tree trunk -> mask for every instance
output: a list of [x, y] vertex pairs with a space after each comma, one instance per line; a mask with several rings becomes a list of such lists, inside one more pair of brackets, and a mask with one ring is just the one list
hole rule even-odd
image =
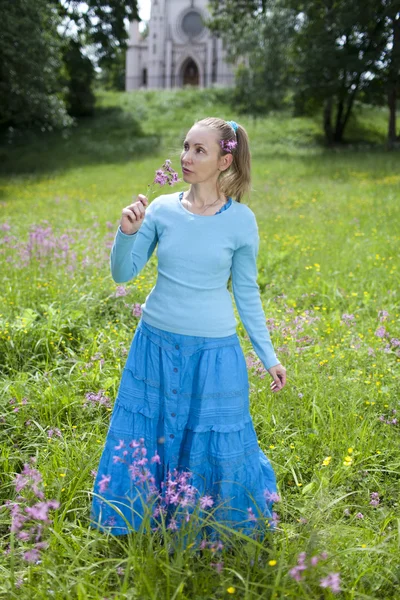
[[343, 114], [344, 108], [344, 102], [343, 98], [340, 98], [338, 103], [336, 119], [335, 128], [334, 138], [335, 142], [341, 143], [342, 141], [344, 127], [342, 121]]
[[332, 145], [334, 138], [333, 134], [332, 121], [332, 111], [333, 101], [332, 97], [328, 97], [325, 102], [323, 116], [323, 125], [326, 138], [329, 145]]
[[397, 140], [396, 133], [396, 120], [397, 94], [400, 84], [400, 17], [396, 14], [392, 17], [393, 33], [393, 43], [391, 59], [389, 68], [388, 89], [388, 102], [389, 112], [388, 135], [387, 144], [389, 149], [393, 148]]

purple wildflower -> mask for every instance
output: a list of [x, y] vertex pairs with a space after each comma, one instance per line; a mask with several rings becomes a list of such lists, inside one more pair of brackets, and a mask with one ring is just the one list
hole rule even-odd
[[100, 491], [102, 494], [107, 489], [111, 480], [111, 476], [102, 474], [102, 478], [100, 482], [98, 484]]
[[278, 502], [281, 500], [279, 495], [275, 492], [270, 492], [269, 490], [265, 490], [264, 492], [264, 496], [267, 501], [270, 502]]
[[365, 518], [364, 517], [362, 513], [360, 512], [359, 511], [356, 515], [356, 518], [361, 519]]
[[370, 495], [370, 505], [374, 506], [375, 507], [379, 505], [380, 501], [378, 492], [372, 492]]
[[237, 141], [233, 140], [229, 140], [225, 141], [226, 140], [221, 140], [220, 143], [221, 148], [226, 152], [228, 153], [232, 153], [232, 151], [236, 148], [237, 144]]
[[341, 318], [344, 323], [348, 326], [354, 325], [356, 321], [354, 314], [350, 314], [344, 313]]
[[125, 286], [117, 286], [115, 294], [115, 298], [116, 297], [126, 296], [128, 293], [128, 291]]
[[250, 507], [247, 509], [248, 515], [248, 520], [253, 521], [257, 521], [257, 518], [253, 511], [252, 507]]
[[389, 315], [388, 311], [384, 310], [379, 310], [378, 313], [378, 315], [380, 322], [384, 322], [389, 316]]
[[337, 593], [340, 592], [340, 574], [338, 573], [331, 573], [326, 576], [326, 577], [321, 579], [320, 582], [320, 586], [323, 588], [329, 588], [333, 593]]
[[35, 548], [33, 548], [23, 553], [25, 554], [23, 554], [25, 560], [26, 560], [29, 562], [35, 562], [39, 559], [40, 553], [39, 555], [39, 550]]
[[201, 497], [199, 501], [202, 509], [206, 509], [208, 507], [212, 507], [214, 503], [214, 501], [211, 496], [209, 496], [205, 495]]
[[387, 331], [386, 333], [386, 329], [384, 326], [380, 326], [375, 332], [375, 335], [380, 338], [382, 338], [388, 335]]

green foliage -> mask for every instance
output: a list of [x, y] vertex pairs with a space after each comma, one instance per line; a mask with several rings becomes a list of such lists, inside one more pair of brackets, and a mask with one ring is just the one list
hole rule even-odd
[[0, 0], [0, 11], [2, 15], [2, 33], [0, 37], [0, 132], [9, 129], [11, 135], [13, 130], [32, 126], [42, 131], [63, 128], [72, 124], [72, 120], [68, 115], [60, 94], [58, 75], [62, 63], [61, 50], [61, 42], [56, 29], [61, 21], [49, 0], [39, 0], [32, 2], [25, 0], [16, 0], [12, 2]]
[[[0, 227], [3, 284], [0, 293], [0, 473], [1, 598], [157, 599], [176, 600], [239, 598], [243, 600], [305, 599], [398, 600], [398, 533], [399, 425], [385, 423], [398, 410], [399, 354], [393, 340], [399, 339], [398, 270], [398, 157], [385, 151], [386, 116], [381, 109], [360, 105], [347, 133], [353, 144], [339, 151], [320, 147], [321, 115], [293, 119], [287, 109], [254, 119], [246, 114], [237, 120], [247, 128], [251, 144], [253, 172], [252, 207], [259, 223], [260, 247], [258, 262], [261, 297], [274, 346], [288, 373], [288, 385], [276, 395], [269, 392], [269, 374], [262, 378], [255, 368], [249, 369], [251, 411], [259, 442], [275, 468], [282, 501], [276, 505], [281, 518], [278, 530], [261, 544], [226, 533], [236, 549], [198, 552], [194, 546], [170, 553], [173, 537], [152, 532], [117, 539], [88, 529], [93, 480], [112, 413], [105, 405], [85, 406], [85, 393], [102, 391], [113, 403], [138, 319], [131, 307], [144, 301], [157, 279], [155, 254], [137, 278], [126, 285], [127, 296], [118, 296], [109, 271], [109, 252], [122, 210], [136, 194], [144, 192], [161, 160], [169, 157], [177, 169], [182, 136], [195, 120], [209, 114], [234, 119], [228, 90], [175, 90], [99, 94], [96, 117], [78, 125], [70, 139], [46, 133], [42, 146], [26, 144], [11, 150], [0, 178], [0, 195], [3, 212]], [[26, 563], [10, 547], [10, 514], [4, 502], [16, 499], [14, 479], [30, 456], [36, 456], [48, 497], [61, 501], [49, 529], [49, 543], [38, 563]], [[327, 550], [326, 567], [308, 568], [303, 581], [297, 582], [289, 574], [301, 551], [313, 556]], [[144, 140], [153, 139], [149, 153], [129, 154], [124, 124], [139, 122]], [[336, 596], [319, 585], [325, 569], [342, 574], [342, 593]], [[238, 318], [238, 332], [245, 355], [255, 357], [245, 331]], [[40, 226], [44, 231], [35, 248], [30, 241]], [[379, 506], [370, 505], [371, 492], [379, 492]], [[107, 138], [118, 124], [119, 130], [107, 145]], [[375, 333], [382, 325], [387, 333], [380, 337]]]
[[126, 61], [126, 50], [121, 48], [116, 52], [114, 60], [107, 63], [102, 63], [102, 71], [98, 78], [98, 85], [107, 90], [124, 91], [125, 89]]
[[65, 97], [68, 112], [72, 117], [92, 116], [94, 112], [95, 97], [92, 88], [95, 72], [94, 67], [90, 59], [82, 54], [82, 49], [78, 41], [71, 39], [66, 42], [63, 52], [64, 70], [67, 79], [64, 83], [67, 89]]
[[111, 81], [121, 85], [121, 67], [122, 53], [127, 44], [128, 34], [125, 25], [126, 20], [137, 18], [137, 0], [113, 0], [105, 2], [90, 0], [85, 3], [60, 0], [39, 0], [32, 2], [25, 0], [0, 0], [0, 9], [2, 16], [2, 34], [0, 38], [0, 134], [5, 134], [10, 142], [24, 135], [26, 130], [43, 131], [57, 129], [65, 130], [73, 125], [74, 117], [91, 116], [94, 110], [94, 98], [92, 88], [94, 70], [91, 60], [83, 54], [81, 47], [90, 47], [100, 65], [109, 70]]
[[[213, 16], [210, 26], [224, 38], [232, 58], [244, 58], [249, 69], [238, 71], [236, 96], [239, 103], [255, 114], [267, 110], [291, 96], [294, 115], [307, 115], [323, 108], [323, 122], [326, 139], [329, 143], [343, 142], [356, 97], [370, 100], [378, 98], [380, 103], [390, 84], [398, 89], [400, 66], [400, 35], [394, 31], [400, 32], [399, 12], [399, 3], [382, 0], [357, 0], [350, 3], [345, 0], [329, 3], [312, 0], [300, 4], [294, 0], [249, 0], [238, 4], [229, 0], [215, 1], [210, 2]], [[390, 115], [395, 116], [395, 97], [390, 106]], [[240, 97], [247, 99], [241, 103]]]

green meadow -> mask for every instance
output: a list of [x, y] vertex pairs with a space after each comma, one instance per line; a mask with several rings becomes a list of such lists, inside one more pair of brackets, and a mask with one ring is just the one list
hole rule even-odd
[[[227, 102], [229, 90], [182, 90], [165, 92], [97, 93], [97, 118], [82, 121], [70, 132], [21, 137], [0, 144], [0, 249], [2, 280], [0, 301], [0, 599], [119, 599], [205, 600], [214, 599], [395, 599], [400, 597], [400, 551], [399, 254], [400, 156], [385, 150], [387, 110], [357, 104], [344, 148], [324, 148], [320, 116], [293, 118], [287, 109], [257, 119], [237, 115]], [[112, 282], [108, 258], [123, 207], [144, 192], [167, 157], [178, 172], [181, 142], [195, 120], [210, 115], [240, 121], [250, 134], [254, 187], [248, 203], [257, 216], [260, 238], [258, 283], [268, 325], [277, 355], [287, 370], [287, 385], [280, 393], [270, 393], [270, 376], [262, 369], [238, 316], [238, 332], [249, 366], [252, 416], [260, 444], [274, 466], [281, 500], [274, 505], [280, 522], [261, 542], [227, 531], [221, 531], [222, 548], [189, 546], [170, 552], [180, 533], [149, 531], [116, 538], [88, 527], [93, 482], [126, 357], [139, 319], [139, 307], [156, 282], [157, 264], [154, 254], [139, 276], [122, 287]], [[18, 516], [28, 505], [53, 500], [46, 519], [33, 519], [24, 528], [41, 526], [39, 555], [32, 554], [32, 541], [18, 534]], [[39, 496], [20, 480], [25, 464], [34, 469]], [[340, 580], [340, 592], [328, 585], [331, 575]], [[224, 543], [234, 538], [234, 550]]]

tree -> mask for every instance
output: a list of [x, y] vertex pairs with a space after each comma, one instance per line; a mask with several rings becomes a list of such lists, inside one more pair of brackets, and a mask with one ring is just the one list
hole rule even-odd
[[79, 42], [72, 39], [69, 39], [64, 48], [63, 55], [66, 91], [65, 98], [68, 112], [72, 117], [91, 116], [94, 112], [95, 97], [92, 89], [92, 84], [95, 74], [94, 66], [90, 59], [82, 54], [82, 50]]
[[84, 46], [91, 46], [100, 65], [112, 62], [127, 45], [128, 33], [125, 27], [125, 19], [138, 19], [137, 0], [88, 0], [84, 3], [76, 0], [0, 0], [2, 23], [0, 34], [0, 129], [38, 127], [42, 130], [69, 126], [74, 121], [68, 115], [66, 106], [73, 115], [91, 114], [93, 107], [93, 95], [91, 89], [93, 78], [93, 66], [82, 50]]
[[71, 123], [61, 96], [58, 77], [62, 64], [62, 44], [57, 32], [57, 27], [60, 23], [59, 15], [47, 0], [36, 0], [32, 3], [28, 0], [0, 0], [0, 9], [2, 16], [2, 22], [0, 36], [0, 128], [3, 132], [6, 128], [18, 129], [33, 125], [43, 129], [50, 129], [67, 126]]
[[138, 12], [137, 0], [88, 0], [84, 3], [79, 0], [51, 0], [57, 8], [58, 12], [64, 23], [64, 30], [60, 35], [70, 35], [70, 30], [74, 29], [84, 45], [93, 45], [95, 49], [95, 54], [100, 66], [117, 58], [118, 53], [121, 48], [126, 49], [127, 45], [128, 35], [125, 25], [125, 20], [140, 20]]
[[[317, 108], [322, 108], [323, 126], [328, 144], [343, 142], [344, 135], [357, 95], [370, 87], [372, 81], [383, 76], [382, 64], [386, 63], [390, 47], [391, 29], [391, 17], [397, 14], [400, 0], [337, 0], [241, 0], [240, 4], [229, 0], [211, 0], [213, 27], [225, 40], [227, 45], [236, 49], [232, 54], [243, 48], [241, 36], [246, 23], [253, 17], [252, 47], [248, 42], [246, 51], [249, 62], [258, 55], [257, 63], [261, 64], [261, 55], [266, 61], [265, 71], [275, 73], [276, 65], [269, 48], [272, 44], [265, 40], [263, 30], [268, 33], [267, 21], [277, 22], [276, 14], [283, 14], [288, 20], [287, 38], [290, 42], [287, 52], [287, 64], [291, 66], [289, 82], [276, 76], [269, 79], [270, 94], [282, 92], [283, 84], [293, 90], [295, 114], [313, 111]], [[398, 59], [393, 51], [392, 83], [398, 76]]]

